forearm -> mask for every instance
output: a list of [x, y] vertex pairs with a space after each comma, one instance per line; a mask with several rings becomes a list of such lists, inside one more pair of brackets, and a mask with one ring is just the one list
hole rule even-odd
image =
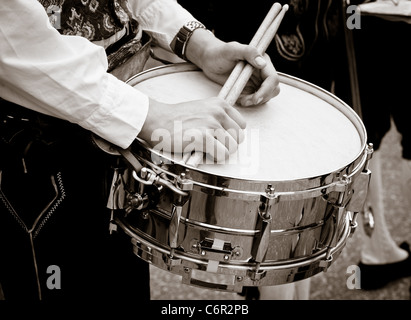
[[114, 144], [124, 147], [130, 144], [140, 131], [146, 116], [148, 107], [148, 97], [106, 73], [107, 59], [103, 48], [97, 47], [84, 38], [72, 36], [62, 36], [47, 24], [47, 16], [42, 6], [35, 0], [1, 0], [0, 5], [0, 43], [2, 43], [0, 59], [0, 97], [33, 110], [75, 123], [101, 136]]
[[[171, 52], [174, 47], [175, 36], [179, 32], [180, 28], [188, 22], [196, 20], [191, 14], [174, 0], [129, 0], [131, 10], [134, 16], [139, 22], [142, 29], [152, 35], [156, 44]], [[201, 68], [204, 64], [206, 57], [206, 53], [213, 47], [221, 43], [221, 41], [215, 38], [212, 33], [204, 29], [199, 29], [194, 31], [187, 45], [186, 52], [187, 59]]]

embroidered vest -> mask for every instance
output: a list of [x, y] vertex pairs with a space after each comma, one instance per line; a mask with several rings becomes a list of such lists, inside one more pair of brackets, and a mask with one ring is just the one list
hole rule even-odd
[[138, 30], [138, 23], [132, 18], [127, 6], [127, 0], [38, 0], [45, 8], [53, 25], [52, 19], [54, 19], [54, 26], [58, 29], [61, 34], [68, 35], [73, 35], [85, 37], [91, 41], [100, 41], [108, 38], [114, 35], [126, 27], [130, 26], [129, 33], [136, 34]]
[[275, 43], [279, 54], [284, 58], [291, 61], [296, 61], [300, 60], [312, 50], [319, 40], [324, 41], [329, 41], [335, 37], [341, 28], [340, 13], [341, 7], [340, 1], [330, 0], [315, 1], [305, 0], [289, 0], [290, 9], [287, 15], [284, 19], [275, 37]]
[[139, 26], [138, 22], [133, 18], [127, 6], [128, 0], [38, 0], [46, 10], [51, 23], [61, 34], [79, 36], [83, 37], [99, 45], [103, 46], [106, 50], [108, 61], [108, 67], [107, 71], [124, 81], [134, 74], [141, 71], [149, 55], [151, 37], [143, 33]]

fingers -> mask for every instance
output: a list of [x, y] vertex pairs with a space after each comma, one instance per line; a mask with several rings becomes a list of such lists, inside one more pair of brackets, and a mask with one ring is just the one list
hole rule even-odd
[[233, 107], [229, 105], [226, 109], [227, 116], [225, 120], [225, 121], [222, 122], [223, 128], [225, 129], [227, 133], [231, 135], [231, 136], [237, 144], [243, 142], [244, 138], [244, 133], [243, 131], [246, 127], [246, 122], [242, 115]]
[[222, 132], [218, 133], [220, 134], [214, 135], [210, 134], [206, 136], [206, 154], [214, 160], [218, 162], [223, 161], [229, 157], [229, 154], [237, 150], [237, 142], [233, 139], [231, 135], [228, 135]]
[[236, 60], [245, 60], [255, 68], [252, 78], [249, 82], [252, 82], [251, 88], [253, 88], [252, 93], [246, 94], [247, 90], [244, 91], [237, 102], [240, 105], [245, 107], [254, 105], [258, 105], [266, 102], [279, 94], [280, 90], [279, 85], [279, 78], [277, 72], [268, 55], [266, 53], [262, 56], [256, 48], [249, 45], [244, 45], [236, 42], [232, 42], [227, 45], [227, 50], [231, 53], [226, 55]]
[[[226, 130], [222, 128], [218, 129], [213, 130], [207, 129], [202, 133], [202, 139], [194, 139], [194, 143], [188, 145], [184, 150], [184, 154], [190, 154], [194, 151], [196, 152], [205, 153], [210, 160], [218, 162], [222, 162], [238, 149], [238, 140], [243, 139], [243, 135], [240, 139], [235, 130], [231, 129]], [[196, 159], [197, 165], [201, 163]]]
[[[242, 95], [238, 98], [237, 104], [243, 107], [246, 107], [263, 104], [267, 102], [271, 99], [277, 96], [280, 92], [280, 83], [277, 74], [270, 76], [263, 81], [257, 91], [251, 90], [247, 90], [249, 91], [244, 90]], [[254, 92], [248, 94], [247, 92]], [[252, 86], [255, 88], [255, 85]]]
[[[243, 130], [246, 126], [245, 120], [241, 114], [234, 107], [230, 106], [227, 102], [220, 98], [215, 97], [200, 101], [194, 101], [189, 104], [198, 108], [184, 108], [186, 113], [183, 121], [182, 144], [184, 153], [190, 153], [193, 151], [206, 153], [209, 159], [212, 159], [218, 162], [228, 158], [230, 154], [235, 152], [238, 148], [238, 144], [244, 140], [244, 135]], [[193, 116], [188, 114], [186, 110], [193, 110]]]
[[[238, 110], [231, 106], [227, 104], [226, 108], [225, 106], [225, 111], [228, 117], [236, 124], [235, 128], [239, 127], [239, 128], [244, 129], [246, 128], [246, 122], [244, 118]], [[234, 128], [235, 127], [229, 127], [231, 126], [227, 125], [223, 127], [227, 129], [232, 128]]]
[[271, 99], [277, 96], [280, 92], [280, 84], [279, 77], [276, 70], [271, 61], [268, 55], [264, 55], [267, 62], [266, 66], [260, 70], [255, 70], [248, 84], [242, 94], [239, 98], [237, 102], [240, 105], [245, 107], [262, 104], [267, 102]]
[[222, 114], [217, 116], [220, 123], [220, 127], [214, 130], [209, 130], [206, 140], [207, 153], [216, 160], [219, 161], [226, 159], [229, 155], [237, 150], [238, 146], [244, 139], [244, 135], [243, 131], [246, 127], [246, 122], [242, 115], [233, 107], [223, 102], [225, 105]]

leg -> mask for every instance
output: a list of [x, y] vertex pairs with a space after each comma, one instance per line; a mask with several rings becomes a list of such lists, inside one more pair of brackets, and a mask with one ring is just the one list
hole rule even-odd
[[297, 282], [275, 286], [265, 286], [259, 288], [260, 292], [260, 300], [308, 300], [310, 292], [310, 278], [303, 280]]
[[371, 208], [373, 219], [374, 217], [374, 228], [367, 232], [367, 227], [364, 222], [364, 217], [360, 216], [360, 223], [363, 227], [359, 229], [362, 234], [362, 242], [361, 261], [359, 265], [361, 273], [361, 288], [367, 290], [378, 289], [385, 286], [390, 282], [411, 275], [411, 261], [410, 250], [407, 243], [402, 243], [399, 248], [391, 236], [386, 223], [384, 215], [384, 206], [382, 196], [383, 186], [381, 177], [381, 173], [379, 153], [376, 151], [370, 163], [370, 169], [372, 172], [372, 176], [369, 189], [367, 203], [365, 209]]
[[[383, 190], [381, 172], [380, 155], [379, 151], [375, 151], [373, 157], [370, 162], [370, 169], [372, 173], [367, 200], [367, 206], [372, 207], [372, 212], [374, 219], [375, 227], [370, 236], [368, 236], [364, 230], [364, 223], [361, 224], [363, 228], [361, 259], [362, 262], [368, 264], [382, 264], [396, 262], [407, 258], [408, 254], [405, 250], [399, 248], [391, 236], [386, 223], [384, 215]], [[359, 218], [364, 222], [363, 216]]]
[[260, 293], [260, 300], [294, 300], [295, 286], [294, 282], [289, 284], [286, 284], [274, 286], [267, 286], [259, 287]]
[[411, 203], [410, 199], [411, 191], [411, 159], [403, 159], [401, 165], [402, 172], [401, 173], [402, 182], [403, 198], [407, 201], [409, 206]]

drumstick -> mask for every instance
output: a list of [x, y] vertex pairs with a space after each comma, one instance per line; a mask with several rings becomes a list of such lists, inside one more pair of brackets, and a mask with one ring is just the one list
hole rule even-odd
[[[270, 43], [274, 37], [285, 14], [288, 9], [288, 5], [282, 5], [276, 2], [272, 7], [257, 31], [250, 44], [257, 47], [261, 54], [264, 54]], [[234, 105], [249, 79], [253, 71], [253, 66], [242, 61], [239, 61], [233, 70], [223, 87], [220, 91], [218, 96], [227, 101], [230, 105]], [[191, 155], [186, 164], [191, 166], [196, 167], [203, 161], [204, 153], [198, 151]]]
[[[252, 74], [254, 69], [252, 65], [246, 64], [243, 69], [230, 91], [225, 100], [231, 105], [234, 105], [244, 88], [250, 78]], [[264, 54], [266, 50], [276, 34], [284, 16], [289, 7], [287, 4], [282, 7], [280, 12], [274, 20], [263, 36], [257, 47], [261, 54]]]
[[[256, 33], [253, 37], [249, 45], [257, 47], [262, 38], [272, 22], [281, 10], [281, 4], [275, 2], [261, 24]], [[227, 95], [231, 89], [234, 85], [237, 79], [241, 73], [245, 65], [244, 61], [239, 61], [234, 68], [231, 73], [229, 77], [220, 91], [218, 97], [225, 99]]]

